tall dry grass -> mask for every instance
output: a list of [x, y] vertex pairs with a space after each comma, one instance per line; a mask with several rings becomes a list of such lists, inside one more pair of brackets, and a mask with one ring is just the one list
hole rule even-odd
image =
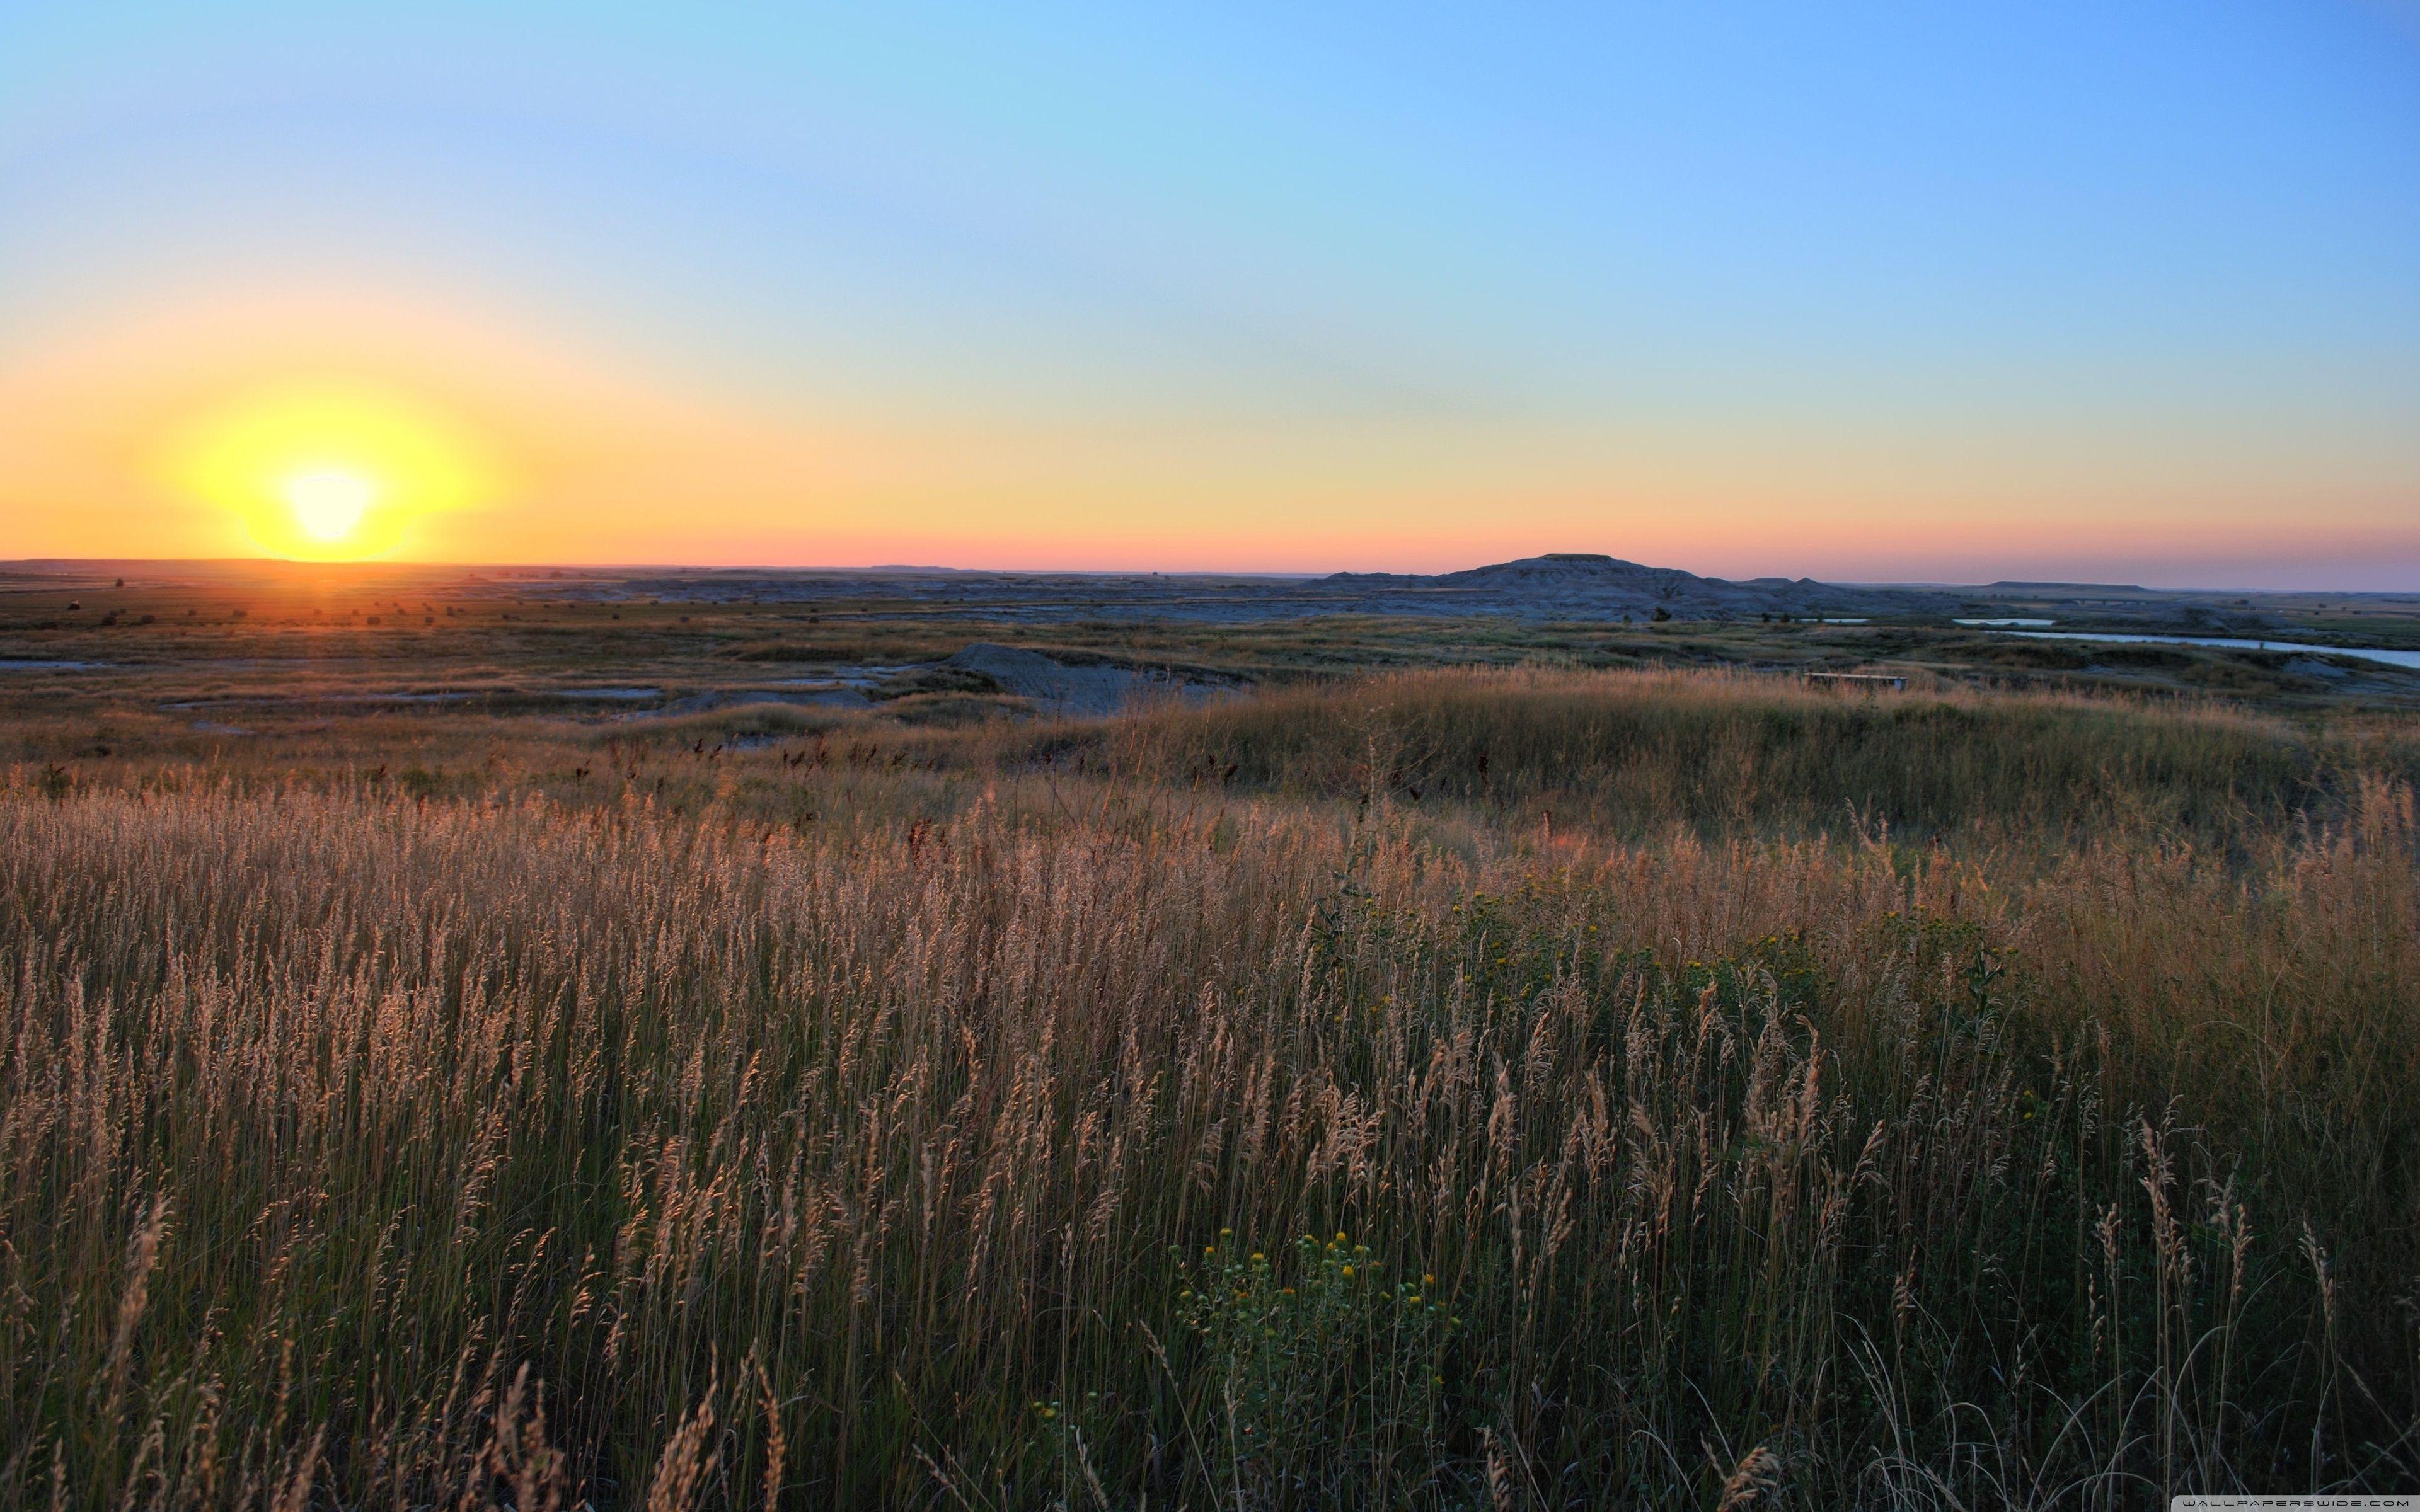
[[2409, 791], [2375, 776], [2328, 815], [2236, 830], [2215, 850], [2147, 814], [2019, 864], [1988, 843], [1608, 835], [1466, 815], [1457, 828], [1383, 788], [1342, 809], [1072, 777], [931, 799], [932, 773], [867, 761], [847, 779], [903, 789], [895, 817], [867, 797], [849, 825], [767, 824], [779, 784], [839, 779], [765, 751], [677, 814], [639, 782], [584, 807], [513, 791], [433, 799], [380, 784], [188, 780], [63, 787], [29, 774], [0, 803], [0, 1500], [80, 1506], [1412, 1505], [2146, 1505], [2168, 1490], [2420, 1486], [2412, 1299], [2420, 1272], [2420, 1041], [2411, 1012], [2420, 919]]
[[1637, 838], [1661, 835], [1677, 822], [1706, 832], [1855, 832], [1883, 826], [1913, 837], [2013, 827], [2033, 838], [2074, 841], [2113, 823], [2223, 839], [2278, 825], [2316, 805], [2340, 808], [2366, 771], [2420, 777], [2407, 730], [2380, 730], [2360, 740], [2240, 708], [2070, 694], [2014, 695], [1954, 687], [1875, 696], [1805, 686], [1794, 680], [1719, 671], [1599, 673], [1472, 670], [1401, 673], [1344, 687], [1300, 687], [1203, 708], [1160, 707], [1137, 719], [1069, 730], [1005, 731], [997, 737], [1010, 754], [1040, 753], [1148, 782], [1218, 781], [1302, 795], [1387, 795], [1399, 803], [1472, 802], [1533, 820], [1540, 812]]

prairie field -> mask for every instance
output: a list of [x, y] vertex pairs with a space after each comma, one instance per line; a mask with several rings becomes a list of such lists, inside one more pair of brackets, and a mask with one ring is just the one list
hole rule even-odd
[[1870, 695], [1740, 672], [1559, 670], [1401, 671], [1095, 719], [930, 721], [773, 706], [626, 723], [386, 713], [206, 739], [125, 716], [109, 734], [19, 719], [0, 780], [0, 1504], [64, 1507], [963, 1508], [2151, 1507], [2185, 1490], [2420, 1491], [2420, 729], [2406, 717], [1927, 683]]

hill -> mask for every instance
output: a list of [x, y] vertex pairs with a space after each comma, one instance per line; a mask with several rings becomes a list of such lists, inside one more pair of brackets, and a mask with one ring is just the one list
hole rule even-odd
[[1758, 616], [1845, 617], [1942, 609], [1953, 600], [1929, 590], [1851, 588], [1802, 579], [1765, 578], [1742, 581], [1702, 577], [1679, 568], [1651, 566], [1599, 553], [1551, 553], [1439, 575], [1338, 573], [1321, 580], [1324, 587], [1361, 594], [1368, 611], [1503, 614], [1543, 619], [1611, 618], [1652, 619], [1659, 609], [1673, 620], [1735, 619]]

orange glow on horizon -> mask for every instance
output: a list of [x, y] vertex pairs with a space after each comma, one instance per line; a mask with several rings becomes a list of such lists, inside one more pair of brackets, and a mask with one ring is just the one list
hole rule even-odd
[[2314, 457], [2288, 439], [2107, 438], [2095, 448], [2041, 446], [2030, 432], [1976, 429], [1913, 449], [1779, 413], [1758, 422], [1755, 448], [1707, 416], [1644, 416], [1577, 425], [1541, 417], [1488, 417], [1408, 430], [1278, 415], [1213, 421], [1171, 409], [1111, 415], [1029, 414], [825, 392], [718, 392], [632, 353], [594, 350], [459, 301], [257, 290], [123, 311], [48, 347], [26, 342], [0, 358], [0, 557], [283, 557], [306, 560], [804, 566], [900, 563], [1016, 569], [1219, 571], [1448, 570], [1550, 550], [1597, 551], [1714, 575], [1955, 580], [2116, 572], [2180, 555], [2261, 571], [2293, 548], [2353, 561], [2420, 556], [2392, 449]]

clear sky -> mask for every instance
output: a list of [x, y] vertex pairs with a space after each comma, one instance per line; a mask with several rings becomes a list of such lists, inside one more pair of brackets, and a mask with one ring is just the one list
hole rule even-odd
[[438, 560], [1280, 569], [1450, 568], [1545, 550], [1596, 550], [1715, 574], [1947, 579], [2058, 576], [2202, 585], [2420, 588], [2420, 5], [2412, 0], [2141, 3], [1070, 7], [81, 3], [0, 2], [0, 555], [383, 554]]

